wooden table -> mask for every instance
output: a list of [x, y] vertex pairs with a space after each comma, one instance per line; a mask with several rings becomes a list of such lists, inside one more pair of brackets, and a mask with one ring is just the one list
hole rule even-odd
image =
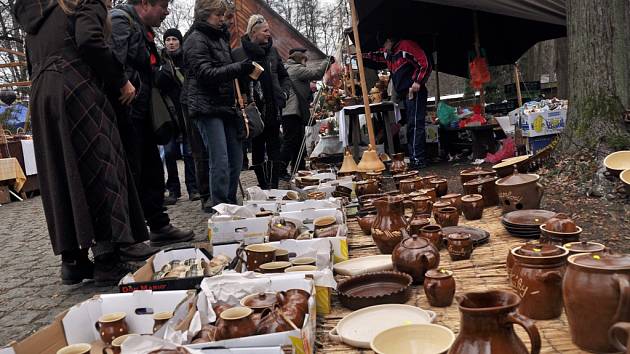
[[[12, 157], [16, 158], [25, 174], [27, 173], [26, 165], [24, 159], [22, 144], [20, 140], [10, 140], [5, 144], [0, 144], [0, 158], [7, 158]], [[37, 174], [26, 175], [26, 181], [21, 191], [25, 193], [30, 193], [39, 190], [39, 182]]]
[[[360, 126], [359, 115], [365, 114], [365, 106], [362, 105], [358, 106], [343, 107], [344, 114], [350, 115], [350, 123], [351, 139], [353, 147], [352, 151], [354, 159], [358, 161], [362, 158], [359, 147], [360, 141]], [[388, 112], [394, 112], [396, 107], [394, 103], [389, 101], [385, 101], [383, 102], [370, 104], [370, 109], [372, 114], [382, 114], [384, 121], [384, 126], [386, 137], [387, 154], [393, 154], [395, 151], [391, 129], [391, 124], [393, 122]]]
[[[459, 224], [481, 228], [489, 231], [491, 235], [488, 243], [476, 247], [470, 260], [452, 262], [444, 248], [440, 253], [440, 267], [452, 270], [456, 281], [457, 293], [495, 289], [511, 290], [505, 265], [505, 261], [509, 249], [521, 244], [528, 240], [513, 237], [509, 235], [500, 222], [501, 210], [497, 207], [484, 209], [483, 219], [475, 221], [468, 221], [461, 216]], [[588, 353], [578, 349], [571, 341], [567, 320], [564, 312], [559, 319], [540, 321], [536, 321], [542, 341], [541, 353]], [[320, 317], [318, 322], [317, 337], [318, 351], [325, 353], [373, 353], [369, 350], [354, 348], [341, 343], [336, 343], [329, 339], [328, 332], [333, 329], [340, 320], [351, 312], [340, 304], [336, 296], [333, 296], [333, 309], [331, 313]], [[459, 330], [460, 316], [458, 308], [455, 302], [450, 306], [445, 308], [431, 307], [428, 302], [421, 286], [412, 286], [412, 295], [407, 303], [425, 309], [429, 309], [437, 313], [436, 323], [450, 328], [457, 334]], [[379, 253], [370, 236], [364, 235], [355, 220], [351, 218], [348, 222], [349, 232], [348, 238], [349, 254], [350, 259]], [[521, 327], [515, 326], [516, 332], [529, 348], [529, 338]], [[345, 277], [336, 276], [338, 281]]]

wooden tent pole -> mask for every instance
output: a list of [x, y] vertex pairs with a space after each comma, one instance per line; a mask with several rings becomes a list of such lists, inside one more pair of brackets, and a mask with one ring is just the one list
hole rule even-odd
[[440, 93], [439, 74], [438, 61], [437, 40], [437, 35], [433, 35], [433, 48], [435, 52], [433, 53], [435, 54], [433, 58], [434, 63], [433, 70], [435, 72], [436, 90], [436, 96], [435, 103], [436, 111], [440, 100], [441, 95]]
[[358, 26], [358, 22], [355, 2], [358, 0], [348, 0], [350, 1], [352, 16], [352, 24], [356, 51], [356, 55], [359, 72], [360, 78], [359, 76], [362, 91], [362, 95], [365, 109], [365, 115], [370, 143], [374, 148], [376, 146], [369, 100], [368, 92], [364, 67], [363, 62]]
[[514, 69], [514, 73], [516, 89], [518, 107], [521, 107], [523, 104], [522, 99], [522, 95], [520, 85], [520, 80], [518, 66], [515, 64], [513, 65]]
[[[480, 49], [479, 28], [478, 23], [478, 16], [477, 11], [473, 12], [474, 35], [474, 44], [475, 48], [476, 56], [479, 57], [481, 56]], [[483, 85], [482, 86], [480, 90], [480, 99], [481, 113], [485, 115], [485, 91]]]

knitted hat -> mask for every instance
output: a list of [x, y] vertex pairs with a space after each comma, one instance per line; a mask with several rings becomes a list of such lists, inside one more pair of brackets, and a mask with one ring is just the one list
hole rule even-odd
[[265, 23], [267, 22], [265, 18], [261, 15], [259, 14], [253, 14], [255, 15], [251, 15], [248, 21], [246, 32], [248, 34], [250, 34], [254, 26]]
[[168, 37], [174, 37], [178, 39], [181, 46], [183, 43], [183, 38], [182, 34], [178, 29], [174, 28], [170, 28], [166, 30], [163, 35], [163, 41], [165, 42]]

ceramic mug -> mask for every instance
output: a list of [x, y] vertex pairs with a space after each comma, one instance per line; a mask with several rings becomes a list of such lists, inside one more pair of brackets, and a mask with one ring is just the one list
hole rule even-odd
[[126, 313], [122, 312], [116, 312], [112, 313], [106, 314], [99, 318], [97, 323], [94, 324], [99, 333], [102, 341], [107, 344], [111, 344], [114, 339], [121, 336], [128, 334], [128, 327], [125, 321]]
[[133, 336], [137, 336], [139, 334], [129, 334], [118, 337], [112, 341], [111, 345], [107, 346], [108, 347], [103, 348], [103, 354], [121, 354], [122, 350], [122, 343], [126, 341], [129, 337]]
[[257, 80], [264, 71], [264, 68], [259, 64], [255, 62], [251, 62], [254, 67], [254, 71], [252, 71], [249, 75], [252, 80]]
[[56, 354], [89, 354], [91, 350], [91, 345], [86, 343], [79, 343], [63, 347], [56, 352]]
[[275, 253], [276, 249], [272, 246], [261, 244], [253, 244], [245, 247], [245, 252], [247, 256], [247, 270], [251, 271], [255, 271], [263, 264], [275, 261]]
[[167, 321], [173, 317], [173, 312], [171, 311], [166, 311], [162, 312], [158, 312], [153, 315], [154, 324], [153, 329], [153, 333], [156, 333]]

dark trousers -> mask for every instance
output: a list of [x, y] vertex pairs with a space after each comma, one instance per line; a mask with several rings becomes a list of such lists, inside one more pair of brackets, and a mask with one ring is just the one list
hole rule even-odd
[[305, 169], [304, 155], [298, 163], [297, 160], [304, 136], [304, 125], [300, 116], [296, 115], [290, 115], [288, 116], [283, 116], [282, 122], [283, 134], [283, 140], [281, 152], [281, 158], [287, 166], [290, 164], [294, 170], [296, 165], [299, 165], [298, 169]]
[[280, 129], [280, 123], [266, 123], [263, 131], [259, 136], [252, 138], [252, 165], [254, 166], [262, 164], [265, 160], [265, 156], [270, 161], [281, 161], [281, 157], [280, 152], [281, 148]]
[[140, 199], [146, 221], [151, 231], [157, 231], [171, 222], [164, 206], [164, 196], [165, 184], [163, 167], [157, 144], [154, 137], [149, 117], [145, 119], [119, 118], [119, 128], [121, 137]]
[[425, 151], [426, 138], [425, 131], [425, 121], [427, 97], [427, 89], [423, 86], [420, 91], [417, 92], [413, 99], [405, 98], [405, 102], [407, 117], [407, 136], [409, 157], [412, 164], [421, 167], [426, 166]]
[[236, 119], [229, 119], [205, 117], [196, 117], [194, 122], [198, 128], [209, 155], [208, 163], [209, 173], [206, 177], [209, 182], [212, 206], [223, 203], [237, 204], [237, 191], [243, 159], [242, 152], [242, 142], [239, 138], [239, 128]]
[[186, 138], [182, 138], [180, 144], [180, 139], [177, 137], [173, 137], [169, 143], [164, 146], [164, 160], [166, 167], [167, 173], [166, 188], [170, 194], [180, 197], [181, 193], [180, 181], [177, 166], [177, 159], [181, 156], [184, 161], [185, 182], [188, 194], [197, 193], [197, 188], [194, 162], [191, 150]]
[[186, 132], [194, 164], [195, 178], [197, 190], [201, 198], [201, 206], [203, 207], [205, 202], [210, 198], [209, 181], [209, 170], [208, 153], [206, 149], [200, 132], [196, 124], [191, 121], [188, 117], [187, 108], [183, 105], [184, 117], [186, 121]]

